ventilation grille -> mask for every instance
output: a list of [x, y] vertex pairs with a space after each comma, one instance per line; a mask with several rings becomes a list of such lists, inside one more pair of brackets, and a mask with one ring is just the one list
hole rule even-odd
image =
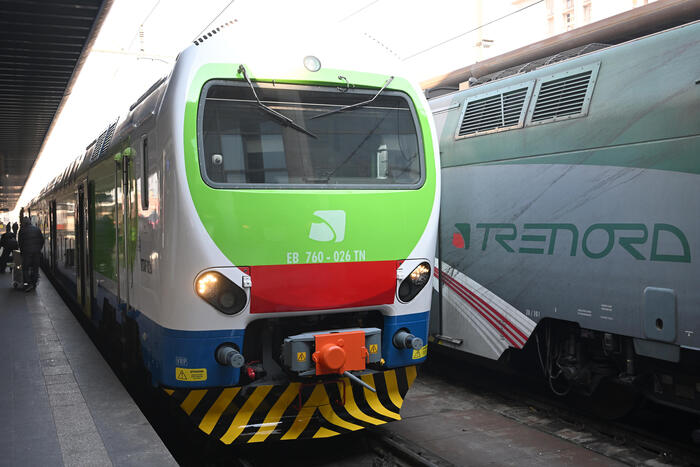
[[98, 159], [101, 151], [102, 143], [104, 140], [106, 133], [107, 132], [103, 132], [99, 137], [95, 143], [93, 147], [92, 153], [90, 157], [90, 161], [94, 161]]
[[107, 133], [106, 137], [104, 139], [100, 153], [101, 156], [109, 147], [111, 143], [112, 138], [117, 125], [117, 121], [116, 121], [112, 124], [111, 124], [106, 133]]
[[95, 143], [93, 147], [92, 153], [90, 157], [91, 162], [99, 159], [102, 154], [108, 149], [112, 139], [115, 129], [117, 125], [117, 121], [116, 121], [108, 127], [99, 137]]
[[459, 131], [458, 136], [466, 136], [495, 129], [512, 127], [520, 124], [524, 104], [528, 89], [526, 86], [512, 91], [488, 97], [467, 102], [461, 126]]
[[545, 82], [541, 86], [532, 116], [532, 122], [542, 121], [564, 116], [579, 114], [583, 111], [585, 98], [588, 90], [592, 71], [588, 71], [573, 75]]

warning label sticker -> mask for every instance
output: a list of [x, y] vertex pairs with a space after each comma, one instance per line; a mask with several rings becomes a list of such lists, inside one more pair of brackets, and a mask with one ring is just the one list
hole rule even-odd
[[207, 368], [193, 369], [175, 367], [175, 371], [176, 375], [176, 380], [181, 381], [203, 381], [207, 380]]
[[369, 352], [373, 354], [377, 353], [378, 351], [378, 345], [376, 344], [370, 344], [369, 348]]
[[418, 350], [414, 350], [412, 355], [412, 359], [419, 359], [427, 356], [427, 352], [428, 348], [427, 344], [422, 347], [422, 348]]
[[306, 361], [307, 355], [307, 353], [305, 352], [297, 352], [297, 361], [301, 362]]

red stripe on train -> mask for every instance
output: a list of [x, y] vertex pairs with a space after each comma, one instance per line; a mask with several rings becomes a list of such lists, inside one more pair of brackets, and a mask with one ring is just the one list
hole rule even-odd
[[397, 285], [396, 273], [397, 261], [375, 261], [369, 262], [331, 263], [252, 266], [250, 270], [252, 284], [251, 293], [251, 313], [287, 312], [334, 309], [393, 304]]
[[493, 318], [503, 324], [503, 329], [519, 343], [522, 347], [528, 339], [524, 335], [513, 323], [487, 303], [482, 298], [455, 279], [451, 277], [449, 278], [454, 282], [455, 286], [461, 289], [463, 293], [465, 293], [472, 297], [472, 300], [476, 300], [478, 305], [483, 309], [491, 314]]
[[[485, 301], [477, 294], [469, 289], [463, 284], [456, 279], [445, 273], [444, 277], [452, 281], [456, 286], [461, 288], [465, 292], [472, 296], [491, 312], [495, 315], [495, 317], [501, 320], [508, 325], [510, 331], [513, 336], [524, 344], [528, 338], [524, 333], [509, 320]], [[437, 270], [436, 272], [436, 278], [437, 276]]]
[[454, 279], [451, 278], [447, 279], [448, 276], [445, 276], [445, 284], [460, 297], [464, 300], [478, 313], [495, 329], [514, 347], [521, 348], [522, 344], [509, 333], [503, 324], [497, 322], [496, 318], [490, 313], [478, 304], [475, 300], [465, 293], [463, 292], [452, 282]]
[[[498, 311], [489, 304], [481, 297], [477, 294], [472, 291], [462, 284], [455, 280], [459, 286], [463, 287], [465, 291], [471, 295], [477, 300], [494, 313], [508, 325], [515, 333], [519, 335], [523, 343], [527, 340], [527, 336], [517, 327], [509, 320]], [[516, 338], [519, 336], [515, 336]]]
[[486, 302], [482, 298], [455, 279], [447, 274], [442, 274], [441, 278], [443, 278], [446, 285], [466, 301], [478, 312], [515, 347], [520, 348], [524, 345], [527, 340], [526, 335], [510, 321]]

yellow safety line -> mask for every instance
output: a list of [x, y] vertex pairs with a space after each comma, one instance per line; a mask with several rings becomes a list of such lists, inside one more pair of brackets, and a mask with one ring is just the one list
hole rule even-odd
[[208, 391], [209, 390], [192, 390], [181, 404], [181, 408], [189, 415], [193, 412], [196, 407]]
[[332, 430], [327, 429], [323, 427], [321, 427], [313, 436], [313, 438], [326, 438], [334, 436], [339, 435], [339, 433]]
[[409, 366], [405, 368], [408, 386], [410, 387], [414, 381], [417, 375], [416, 366]]
[[313, 414], [318, 406], [322, 403], [324, 394], [327, 399], [327, 396], [323, 385], [317, 385], [311, 395], [298, 414], [293, 423], [291, 428], [282, 436], [281, 440], [296, 439], [301, 434], [311, 420]]
[[268, 385], [257, 387], [238, 412], [227, 431], [220, 439], [220, 440], [226, 444], [231, 444], [243, 431], [245, 429], [250, 418], [260, 404], [274, 386]]
[[391, 401], [396, 407], [400, 409], [402, 407], [403, 399], [400, 394], [398, 389], [398, 385], [396, 377], [396, 374], [394, 370], [384, 371], [384, 375], [389, 397]]
[[268, 436], [273, 433], [282, 416], [295, 397], [298, 395], [300, 383], [291, 383], [275, 403], [268, 413], [257, 433], [248, 441], [249, 443], [265, 441]]
[[376, 425], [380, 425], [386, 423], [385, 421], [367, 415], [360, 410], [355, 401], [350, 381], [345, 377], [342, 381], [338, 383], [339, 389], [342, 393], [343, 388], [342, 388], [341, 384], [345, 384], [345, 408], [350, 415], [359, 420]]
[[[400, 415], [394, 412], [390, 411], [383, 406], [379, 400], [377, 394], [371, 391], [366, 388], [363, 388], [364, 393], [365, 397], [369, 404], [372, 409], [376, 412], [380, 414], [396, 420], [400, 420], [401, 419]], [[361, 378], [363, 381], [371, 386], [376, 388], [372, 374], [362, 375]]]
[[210, 434], [224, 411], [229, 405], [240, 390], [240, 387], [233, 388], [225, 388], [203, 418], [199, 426], [200, 429], [207, 434]]
[[174, 390], [173, 389], [169, 389], [163, 388], [164, 392], [166, 392], [170, 397], [174, 392]]

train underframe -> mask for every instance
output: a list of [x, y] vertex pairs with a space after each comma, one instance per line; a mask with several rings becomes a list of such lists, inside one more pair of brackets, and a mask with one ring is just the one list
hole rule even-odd
[[[635, 350], [635, 338], [582, 328], [577, 323], [558, 320], [545, 319], [540, 322], [523, 350], [530, 361], [534, 358], [552, 393], [561, 396], [574, 392], [592, 397], [597, 401], [606, 400], [612, 418], [623, 415], [634, 406], [634, 395], [643, 395], [656, 402], [700, 414], [700, 352], [690, 349], [680, 348], [678, 361], [670, 361], [639, 355]], [[513, 358], [513, 351], [504, 353], [506, 359]]]

